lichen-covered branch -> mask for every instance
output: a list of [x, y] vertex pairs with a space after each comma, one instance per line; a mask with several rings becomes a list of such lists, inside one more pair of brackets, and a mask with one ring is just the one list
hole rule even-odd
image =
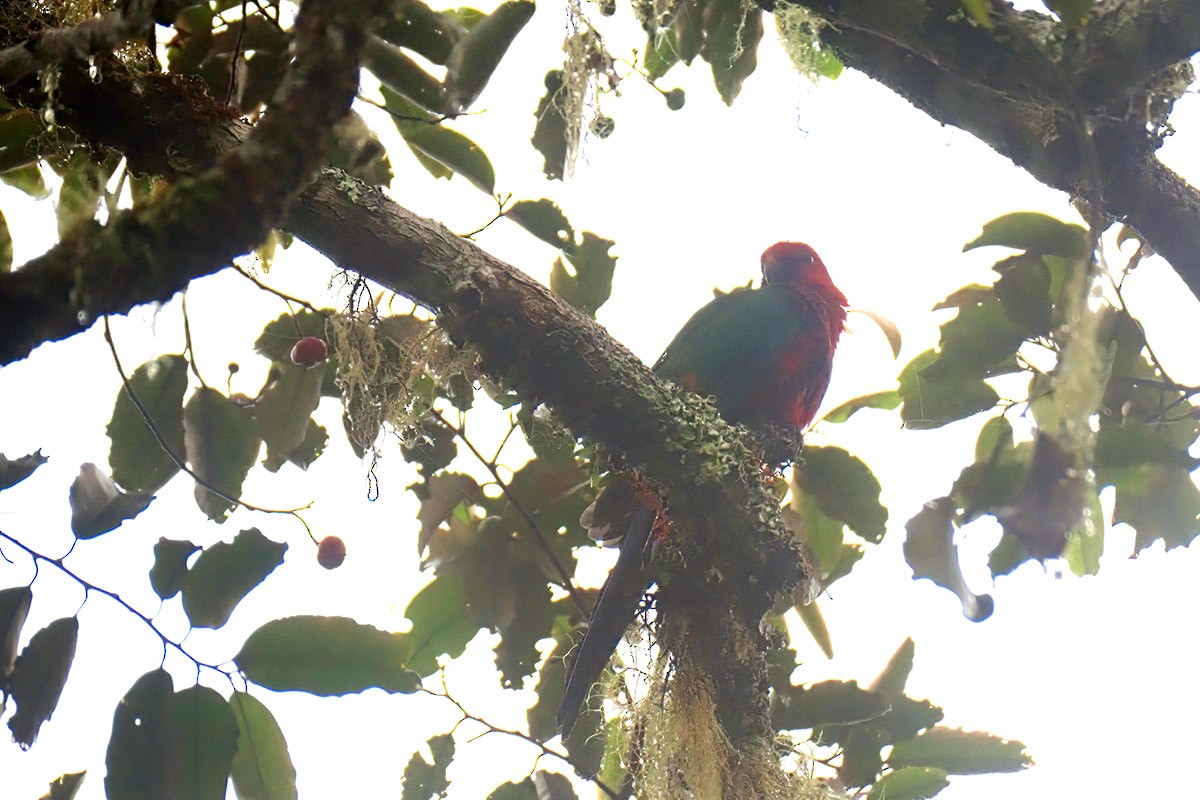
[[172, 185], [162, 196], [139, 210], [121, 213], [106, 226], [82, 226], [41, 257], [0, 278], [0, 364], [26, 356], [38, 343], [69, 337], [103, 314], [123, 313], [139, 303], [170, 298], [195, 278], [224, 268], [231, 259], [258, 245], [276, 223], [286, 201], [322, 161], [327, 130], [348, 110], [358, 83], [358, 57], [374, 4], [306, 0], [296, 23], [296, 58], [270, 111], [241, 146], [227, 153], [213, 169]]

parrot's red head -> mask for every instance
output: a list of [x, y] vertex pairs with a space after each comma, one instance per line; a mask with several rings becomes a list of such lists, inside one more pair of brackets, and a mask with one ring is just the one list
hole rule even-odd
[[764, 283], [768, 285], [784, 285], [817, 302], [826, 310], [826, 317], [832, 341], [836, 341], [844, 325], [848, 303], [844, 295], [833, 283], [824, 264], [818, 254], [807, 244], [796, 242], [778, 242], [765, 250], [760, 258]]

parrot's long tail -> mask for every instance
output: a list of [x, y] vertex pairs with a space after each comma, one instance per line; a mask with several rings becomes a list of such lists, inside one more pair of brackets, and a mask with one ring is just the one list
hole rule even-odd
[[641, 505], [633, 514], [616, 563], [603, 586], [588, 629], [570, 664], [562, 701], [558, 713], [558, 721], [563, 739], [568, 736], [591, 689], [601, 675], [617, 645], [635, 616], [641, 599], [651, 582], [650, 570], [645, 568], [643, 556], [657, 512], [649, 506]]

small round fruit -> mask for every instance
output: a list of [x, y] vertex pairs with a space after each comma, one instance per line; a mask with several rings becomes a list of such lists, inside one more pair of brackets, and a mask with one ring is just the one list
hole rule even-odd
[[290, 356], [294, 364], [311, 368], [325, 361], [328, 355], [327, 344], [319, 337], [307, 336], [298, 340], [292, 348]]
[[686, 97], [684, 90], [681, 88], [675, 88], [665, 92], [663, 95], [667, 105], [670, 110], [680, 110], [685, 105]]
[[327, 536], [318, 543], [317, 561], [323, 568], [331, 570], [337, 568], [344, 562], [346, 554], [346, 548], [343, 540], [336, 536]]

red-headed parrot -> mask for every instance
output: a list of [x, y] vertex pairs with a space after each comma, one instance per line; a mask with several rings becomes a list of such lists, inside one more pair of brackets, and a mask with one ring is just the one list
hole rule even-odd
[[[801, 430], [811, 423], [829, 383], [834, 351], [845, 324], [847, 300], [831, 280], [821, 258], [806, 244], [782, 241], [768, 248], [761, 256], [763, 286], [753, 290], [737, 290], [717, 297], [690, 318], [654, 365], [654, 372], [697, 394], [711, 396], [727, 421], [752, 426], [786, 426]], [[632, 620], [652, 578], [644, 563], [644, 552], [658, 514], [650, 502], [640, 498], [628, 481], [617, 477], [580, 518], [595, 540], [614, 540], [624, 534], [618, 560], [602, 589], [590, 625], [571, 662], [558, 719], [564, 739], [570, 733], [580, 708]]]

